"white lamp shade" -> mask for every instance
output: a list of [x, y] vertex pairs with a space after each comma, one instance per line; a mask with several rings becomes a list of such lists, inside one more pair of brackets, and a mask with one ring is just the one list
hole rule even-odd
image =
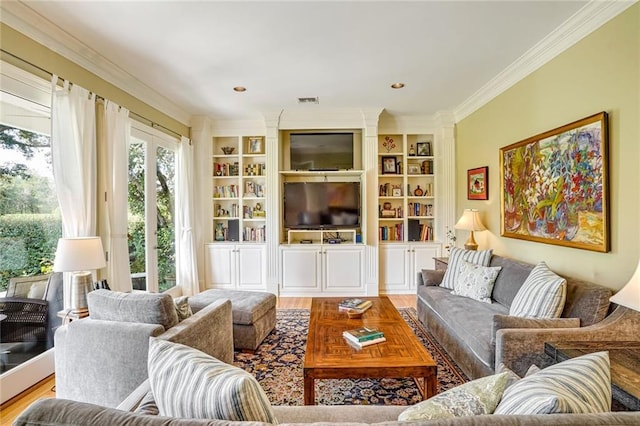
[[619, 305], [638, 311], [640, 311], [640, 260], [633, 275], [626, 285], [610, 299], [610, 301]]
[[106, 266], [105, 257], [100, 237], [79, 237], [77, 238], [61, 238], [58, 242], [53, 269], [56, 272], [64, 272], [87, 271], [100, 269]]
[[458, 229], [472, 231], [481, 231], [486, 230], [486, 228], [481, 221], [478, 210], [472, 209], [465, 209], [462, 215], [456, 224], [454, 229]]

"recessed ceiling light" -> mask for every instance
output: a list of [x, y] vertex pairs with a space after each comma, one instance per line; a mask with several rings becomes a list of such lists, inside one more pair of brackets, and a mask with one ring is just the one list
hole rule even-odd
[[247, 90], [246, 87], [241, 86], [237, 86], [233, 88], [234, 91], [239, 92], [245, 92]]
[[399, 89], [405, 87], [405, 84], [403, 83], [393, 83], [391, 86], [391, 88], [395, 89]]

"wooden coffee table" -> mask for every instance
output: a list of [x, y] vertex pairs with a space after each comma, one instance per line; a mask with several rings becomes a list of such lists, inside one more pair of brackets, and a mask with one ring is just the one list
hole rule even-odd
[[[437, 393], [437, 364], [424, 347], [387, 297], [371, 297], [362, 299], [373, 301], [373, 306], [363, 314], [362, 319], [349, 319], [346, 313], [338, 310], [338, 303], [345, 298], [313, 298], [310, 316], [308, 338], [304, 366], [304, 405], [315, 405], [315, 379], [367, 378], [391, 378], [414, 377], [425, 400]], [[363, 326], [379, 328], [383, 333], [388, 341], [359, 349], [347, 343], [342, 334], [345, 330], [358, 328]], [[417, 378], [424, 378], [421, 387]]]

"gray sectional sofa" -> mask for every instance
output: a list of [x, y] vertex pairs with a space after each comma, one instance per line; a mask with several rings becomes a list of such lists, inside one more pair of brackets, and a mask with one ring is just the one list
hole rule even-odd
[[610, 289], [596, 284], [567, 277], [567, 296], [561, 319], [529, 319], [509, 316], [509, 308], [516, 294], [535, 265], [493, 255], [489, 266], [502, 266], [493, 289], [491, 305], [468, 298], [452, 295], [450, 290], [438, 286], [442, 280], [445, 271], [425, 270], [418, 274], [417, 309], [420, 321], [430, 330], [467, 375], [472, 379], [493, 374], [497, 365], [502, 363], [522, 377], [531, 365], [535, 364], [542, 368], [549, 365], [551, 361], [544, 353], [544, 342], [598, 339], [603, 340], [639, 340], [631, 326], [622, 328], [616, 333], [605, 338], [606, 331], [593, 334], [610, 312], [609, 299], [613, 293]]

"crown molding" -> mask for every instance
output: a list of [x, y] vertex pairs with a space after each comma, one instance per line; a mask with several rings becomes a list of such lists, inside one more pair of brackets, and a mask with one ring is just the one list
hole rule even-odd
[[191, 114], [186, 111], [109, 60], [39, 14], [20, 1], [0, 1], [1, 21], [30, 38], [82, 67], [92, 73], [165, 114], [183, 123], [189, 123]]
[[639, 0], [623, 1], [604, 1], [592, 0], [542, 40], [535, 45], [476, 92], [454, 109], [455, 119], [457, 123], [496, 97], [570, 47], [628, 8]]

